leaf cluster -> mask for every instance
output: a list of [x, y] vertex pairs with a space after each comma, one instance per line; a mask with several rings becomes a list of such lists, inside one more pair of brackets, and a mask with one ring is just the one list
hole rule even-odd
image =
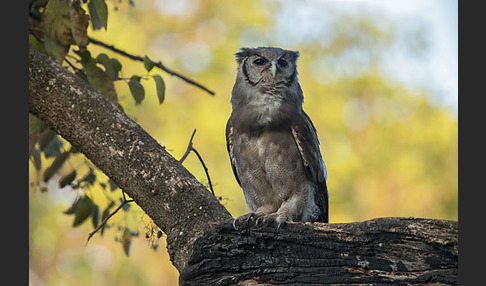
[[[125, 78], [122, 74], [123, 65], [116, 57], [111, 57], [104, 53], [93, 55], [90, 43], [100, 44], [88, 36], [88, 29], [91, 25], [92, 30], [107, 29], [108, 21], [108, 10], [105, 0], [32, 0], [29, 3], [29, 46], [44, 53], [69, 69], [77, 76], [91, 85], [109, 100], [122, 109], [114, 82], [119, 81], [126, 82], [136, 105], [140, 104], [145, 98], [144, 80], [153, 79], [156, 87], [156, 95], [160, 104], [164, 103], [166, 83], [160, 74], [148, 74], [156, 65], [147, 55], [143, 59], [143, 65], [148, 73]], [[99, 170], [85, 159], [75, 148], [71, 146], [38, 118], [29, 113], [29, 158], [35, 168], [39, 177], [37, 183], [40, 191], [47, 191], [47, 184], [52, 178], [59, 177], [58, 184], [59, 189], [70, 188], [78, 193], [77, 198], [63, 214], [74, 216], [72, 227], [77, 227], [90, 220], [95, 230], [102, 222], [101, 235], [107, 226], [105, 219], [112, 215], [112, 209], [117, 203], [107, 190], [113, 192], [119, 188], [112, 180], [97, 176]], [[131, 230], [125, 225], [119, 225], [119, 229], [122, 234], [118, 240], [122, 243], [124, 251], [128, 256], [131, 237], [138, 235], [136, 231]], [[94, 186], [101, 187], [108, 201], [107, 205], [97, 201], [89, 191]], [[124, 211], [129, 211], [130, 208], [124, 196], [122, 200]], [[69, 163], [70, 168], [63, 168], [71, 159], [82, 164]]]
[[[66, 62], [77, 76], [89, 83], [107, 98], [115, 104], [119, 104], [114, 82], [120, 80], [126, 81], [132, 96], [136, 104], [140, 104], [145, 97], [145, 88], [141, 83], [141, 79], [153, 78], [156, 86], [156, 93], [159, 103], [163, 103], [165, 96], [165, 83], [161, 75], [149, 75], [155, 64], [147, 55], [143, 59], [143, 64], [147, 71], [147, 75], [133, 75], [128, 79], [121, 77], [122, 63], [116, 58], [111, 58], [103, 52], [94, 57], [89, 50], [89, 44], [94, 41], [88, 36], [88, 26], [92, 26], [93, 30], [106, 29], [108, 21], [108, 9], [104, 0], [88, 0], [84, 1], [52, 0], [46, 1], [38, 0], [31, 2], [29, 9], [30, 18], [29, 27], [29, 45], [45, 53], [60, 63]], [[73, 53], [69, 52], [71, 48]]]

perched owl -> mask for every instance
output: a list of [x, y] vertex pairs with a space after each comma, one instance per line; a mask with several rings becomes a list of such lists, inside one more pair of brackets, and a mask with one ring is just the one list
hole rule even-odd
[[297, 62], [300, 52], [271, 47], [259, 47], [257, 48], [241, 48], [236, 57], [238, 65], [236, 81], [232, 91], [232, 112], [226, 127], [227, 148], [235, 177], [242, 189], [250, 212], [235, 219], [233, 225], [238, 222], [247, 222], [251, 219], [255, 219], [256, 224], [277, 222], [277, 232], [286, 221], [307, 222], [329, 222], [328, 206], [327, 171], [319, 149], [319, 143], [315, 128], [309, 117], [303, 110], [303, 93], [298, 81]]

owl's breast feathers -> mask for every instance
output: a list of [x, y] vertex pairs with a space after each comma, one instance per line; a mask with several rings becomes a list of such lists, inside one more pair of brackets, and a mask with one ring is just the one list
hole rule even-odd
[[[272, 190], [270, 196], [287, 195], [278, 193], [284, 190], [288, 192], [300, 192], [299, 187], [310, 183], [315, 186], [314, 200], [320, 211], [320, 217], [316, 220], [328, 222], [328, 192], [326, 182], [327, 172], [319, 148], [319, 143], [315, 129], [309, 117], [301, 109], [301, 112], [277, 121], [265, 126], [257, 126], [254, 121], [249, 122], [238, 116], [238, 112], [233, 112], [226, 129], [227, 145], [233, 171], [237, 181], [243, 189], [246, 197], [251, 185], [257, 191], [263, 191]], [[260, 192], [259, 197], [266, 196]]]

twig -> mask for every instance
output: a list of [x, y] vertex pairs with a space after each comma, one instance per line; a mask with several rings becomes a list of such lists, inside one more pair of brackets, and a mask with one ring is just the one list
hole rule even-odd
[[182, 164], [185, 160], [189, 153], [192, 151], [196, 154], [202, 165], [205, 171], [208, 181], [209, 187], [213, 195], [215, 196], [215, 193], [213, 189], [211, 180], [210, 178], [208, 169], [205, 164], [201, 156], [197, 150], [193, 147], [193, 145], [192, 141], [196, 132], [196, 129], [194, 129], [194, 130], [189, 141], [187, 148], [184, 154], [179, 161]]
[[196, 129], [194, 129], [194, 130], [189, 141], [188, 146], [184, 154], [179, 161], [181, 164], [183, 163], [190, 152], [192, 149], [193, 151], [193, 146], [192, 141], [196, 132]]
[[205, 164], [202, 158], [196, 149], [192, 148], [192, 149], [195, 153], [199, 159], [205, 171], [206, 175], [208, 179], [208, 183], [211, 191], [214, 196], [215, 196], [214, 190], [213, 189], [210, 177], [208, 171], [208, 169]]
[[[185, 81], [190, 84], [195, 86], [205, 91], [211, 95], [215, 95], [215, 92], [210, 90], [201, 84], [196, 82], [177, 72], [172, 70], [167, 67], [160, 61], [158, 62], [154, 62], [154, 66], [155, 66], [166, 72], [172, 76], [175, 76]], [[133, 60], [143, 62], [144, 60], [142, 57], [134, 55], [114, 47], [113, 45], [109, 45], [95, 39], [88, 37], [89, 42], [106, 48], [112, 51], [129, 58]]]
[[87, 244], [89, 241], [94, 235], [97, 232], [103, 227], [110, 218], [114, 215], [126, 204], [135, 201], [133, 200], [126, 200], [124, 192], [122, 192], [124, 200], [123, 201], [115, 210], [111, 213], [89, 234], [85, 245], [87, 245]]

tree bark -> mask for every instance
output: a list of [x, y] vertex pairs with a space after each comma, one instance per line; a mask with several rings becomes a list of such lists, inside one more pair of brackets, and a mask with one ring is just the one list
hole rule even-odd
[[181, 274], [180, 285], [272, 285], [276, 284], [299, 285], [350, 285], [386, 284], [403, 285], [457, 285], [458, 258], [457, 241], [457, 221], [407, 218], [384, 218], [361, 222], [340, 224], [310, 223], [286, 223], [277, 235], [273, 226], [259, 227], [252, 226], [238, 230], [232, 229], [230, 214], [206, 188], [160, 145], [136, 123], [92, 87], [46, 56], [30, 48], [29, 53], [29, 112], [43, 120], [81, 152], [124, 190], [167, 235], [167, 246], [172, 262]]
[[29, 53], [29, 112], [41, 119], [81, 152], [118, 185], [123, 191], [129, 195], [160, 228], [167, 236], [168, 251], [175, 267], [180, 271], [184, 268], [190, 254], [195, 240], [214, 225], [232, 219], [231, 215], [199, 181], [136, 123], [116, 106], [88, 84], [40, 52], [30, 48]]
[[257, 227], [251, 226], [238, 231], [234, 229], [231, 224], [220, 224], [217, 228], [206, 233], [196, 241], [193, 254], [180, 277], [181, 285], [416, 285], [458, 285], [458, 221], [411, 218], [379, 218], [362, 222], [326, 224], [322, 223], [287, 223], [277, 235], [274, 231], [274, 226], [266, 227]]

